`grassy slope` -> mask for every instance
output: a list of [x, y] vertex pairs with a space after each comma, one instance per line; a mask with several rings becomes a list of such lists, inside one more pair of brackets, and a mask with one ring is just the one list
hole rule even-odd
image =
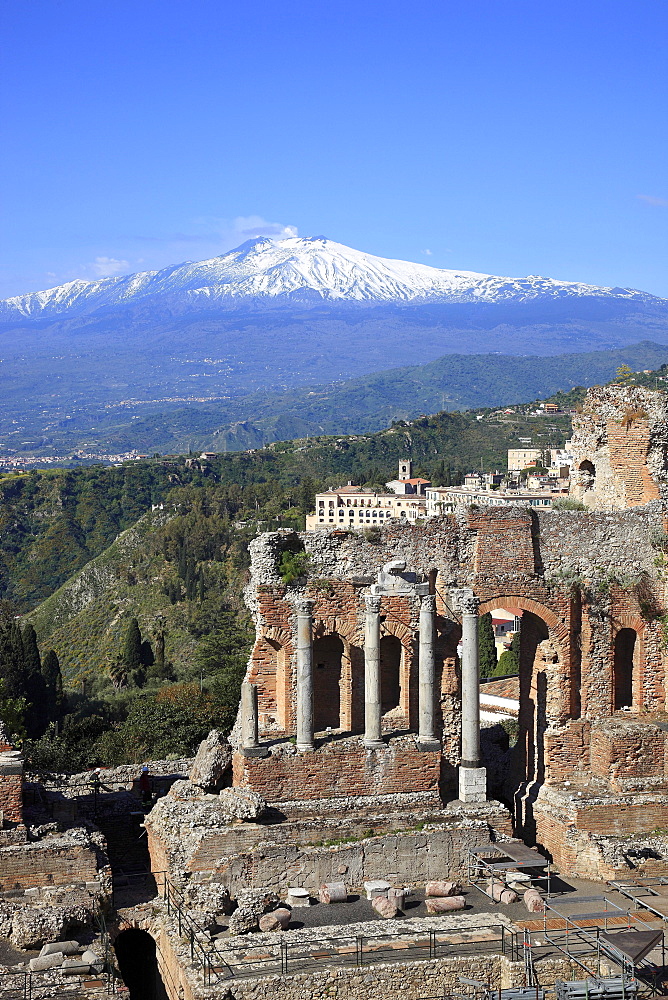
[[122, 648], [129, 617], [137, 617], [143, 634], [153, 640], [156, 615], [163, 614], [168, 638], [166, 657], [181, 665], [195, 645], [184, 627], [184, 605], [171, 605], [163, 590], [163, 584], [175, 574], [152, 542], [166, 520], [164, 513], [146, 514], [132, 527], [124, 532], [100, 555], [89, 563], [26, 617], [36, 628], [40, 649], [53, 648], [58, 652], [66, 684], [106, 671], [108, 664]]

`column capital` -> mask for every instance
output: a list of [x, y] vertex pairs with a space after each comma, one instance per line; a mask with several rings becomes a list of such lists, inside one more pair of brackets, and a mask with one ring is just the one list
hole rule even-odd
[[469, 615], [478, 615], [480, 600], [474, 595], [468, 596], [461, 599], [460, 606], [462, 614]]
[[312, 616], [314, 603], [311, 599], [300, 598], [295, 602], [297, 614], [300, 616], [308, 617]]
[[372, 613], [379, 614], [381, 609], [381, 597], [375, 595], [367, 594], [365, 597], [365, 605], [367, 613]]
[[431, 613], [435, 613], [436, 609], [436, 600], [435, 595], [429, 594], [421, 597], [421, 610], [427, 612]]

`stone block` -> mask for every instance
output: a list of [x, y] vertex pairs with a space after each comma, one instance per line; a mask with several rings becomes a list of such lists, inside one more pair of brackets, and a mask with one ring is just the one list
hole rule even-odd
[[461, 884], [453, 881], [434, 880], [427, 883], [425, 887], [425, 897], [446, 897], [460, 894], [462, 890]]
[[465, 905], [465, 897], [460, 894], [455, 896], [441, 897], [428, 897], [425, 901], [425, 905], [428, 913], [432, 915], [455, 911], [464, 909]]
[[77, 954], [80, 948], [79, 942], [71, 940], [69, 941], [61, 941], [48, 943], [43, 946], [40, 952], [40, 957], [60, 952], [66, 956]]
[[391, 886], [389, 882], [381, 880], [372, 880], [364, 882], [364, 887], [367, 899], [371, 900], [378, 896], [386, 896]]
[[79, 957], [71, 957], [64, 960], [61, 967], [61, 971], [66, 975], [84, 975], [88, 974], [92, 971], [89, 963], [85, 962]]
[[35, 972], [47, 970], [53, 968], [60, 967], [63, 963], [65, 959], [65, 955], [61, 952], [53, 952], [46, 955], [40, 956], [30, 959], [29, 964], [30, 970]]
[[212, 730], [199, 747], [190, 772], [190, 781], [197, 786], [206, 790], [214, 790], [221, 787], [231, 773], [232, 751], [227, 739], [217, 730]]
[[482, 767], [478, 768], [459, 766], [459, 800], [465, 803], [469, 802], [474, 803], [481, 802], [485, 802], [487, 798], [487, 781], [486, 768]]
[[545, 902], [539, 892], [535, 888], [531, 888], [524, 891], [523, 899], [526, 909], [531, 913], [541, 913], [545, 911]]
[[396, 917], [398, 910], [397, 906], [394, 900], [384, 895], [377, 895], [371, 899], [371, 904], [374, 910], [382, 917], [388, 919]]
[[319, 898], [320, 902], [327, 904], [339, 902], [345, 902], [347, 899], [347, 888], [343, 882], [332, 882], [321, 884], [319, 892]]
[[292, 908], [310, 906], [310, 895], [308, 890], [300, 887], [289, 887], [286, 899], [286, 904]]
[[281, 931], [287, 929], [291, 916], [291, 911], [285, 908], [279, 908], [260, 917], [259, 924], [260, 930], [264, 932], [277, 931]]

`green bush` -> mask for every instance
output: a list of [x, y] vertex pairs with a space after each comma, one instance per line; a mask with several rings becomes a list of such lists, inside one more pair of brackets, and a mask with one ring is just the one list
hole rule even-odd
[[287, 550], [281, 553], [278, 565], [278, 572], [285, 586], [291, 586], [306, 574], [310, 558], [309, 554], [303, 551], [296, 552]]

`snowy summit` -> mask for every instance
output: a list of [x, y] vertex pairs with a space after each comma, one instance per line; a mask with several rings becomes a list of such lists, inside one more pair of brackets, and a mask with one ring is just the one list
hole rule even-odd
[[314, 303], [325, 300], [334, 303], [491, 303], [594, 296], [643, 302], [657, 301], [653, 295], [629, 289], [607, 288], [534, 276], [516, 279], [466, 271], [440, 269], [422, 264], [377, 257], [320, 237], [293, 237], [276, 241], [263, 237], [249, 241], [221, 256], [195, 263], [190, 262], [164, 269], [92, 281], [76, 280], [48, 290], [0, 300], [0, 318], [6, 321], [77, 316], [128, 306], [162, 304], [168, 307], [207, 308], [214, 306], [291, 302]]

